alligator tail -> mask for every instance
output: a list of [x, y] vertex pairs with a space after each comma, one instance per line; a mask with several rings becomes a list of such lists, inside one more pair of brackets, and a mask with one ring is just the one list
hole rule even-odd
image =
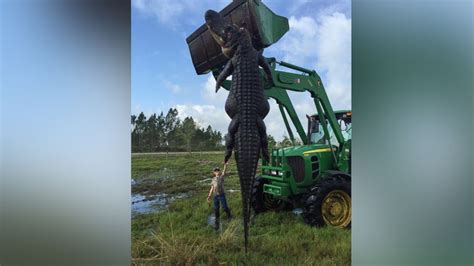
[[256, 121], [256, 114], [251, 112], [243, 112], [243, 118], [236, 133], [235, 140], [235, 153], [241, 188], [242, 204], [243, 208], [244, 228], [245, 250], [247, 254], [249, 228], [250, 212], [251, 211], [250, 204], [252, 195], [251, 194], [252, 189], [256, 173], [261, 148], [260, 137]]

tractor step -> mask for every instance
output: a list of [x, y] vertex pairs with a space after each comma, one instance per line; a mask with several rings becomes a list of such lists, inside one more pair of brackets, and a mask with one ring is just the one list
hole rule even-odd
[[264, 170], [270, 170], [279, 171], [283, 171], [282, 167], [273, 166], [263, 165], [261, 168]]
[[286, 184], [273, 185], [271, 184], [264, 184], [263, 190], [265, 194], [266, 193], [271, 194], [277, 196], [284, 196], [289, 195], [289, 186]]
[[282, 181], [284, 180], [283, 177], [284, 176], [270, 175], [261, 175], [262, 178], [267, 179], [278, 181]]

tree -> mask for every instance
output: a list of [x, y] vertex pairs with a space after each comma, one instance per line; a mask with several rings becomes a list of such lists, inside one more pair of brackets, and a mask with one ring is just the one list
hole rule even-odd
[[209, 140], [209, 137], [203, 129], [199, 128], [197, 128], [193, 136], [192, 142], [193, 144], [194, 150], [201, 151], [205, 150], [209, 150], [208, 144]]
[[303, 143], [301, 139], [299, 138], [295, 138], [294, 144], [295, 146], [299, 146], [303, 145]]
[[164, 126], [165, 142], [167, 149], [168, 150], [172, 150], [176, 148], [178, 142], [179, 144], [181, 139], [177, 139], [181, 137], [178, 131], [179, 131], [180, 121], [178, 117], [178, 113], [177, 109], [170, 108], [164, 120]]
[[268, 143], [268, 149], [270, 150], [274, 148], [277, 144], [277, 143], [273, 136], [272, 135], [268, 135], [267, 137]]
[[195, 134], [196, 129], [196, 125], [192, 117], [186, 117], [183, 121], [181, 130], [184, 137], [185, 143], [185, 149], [190, 152], [192, 148], [192, 141]]
[[147, 120], [144, 135], [144, 146], [145, 144], [144, 150], [148, 152], [155, 152], [159, 151], [160, 145], [160, 137], [158, 125], [158, 120], [156, 114], [152, 114]]
[[285, 135], [283, 138], [283, 139], [280, 143], [279, 141], [279, 146], [282, 147], [288, 147], [293, 146], [293, 144], [289, 138], [287, 138], [289, 137]]
[[132, 151], [139, 152], [143, 151], [142, 150], [141, 148], [143, 147], [142, 141], [143, 141], [142, 135], [144, 131], [145, 127], [146, 116], [145, 116], [143, 112], [141, 112], [135, 119], [135, 124], [134, 128], [132, 132]]

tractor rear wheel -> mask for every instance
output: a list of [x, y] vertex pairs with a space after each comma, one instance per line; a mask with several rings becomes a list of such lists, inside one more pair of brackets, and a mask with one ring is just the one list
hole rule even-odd
[[251, 205], [254, 210], [256, 214], [268, 211], [280, 211], [284, 210], [288, 208], [288, 203], [280, 199], [275, 198], [273, 195], [263, 192], [263, 185], [268, 182], [260, 177], [256, 177], [253, 188], [252, 192], [252, 196]]
[[303, 216], [305, 222], [310, 225], [315, 226], [323, 226], [325, 225], [340, 228], [350, 228], [351, 224], [352, 205], [351, 204], [351, 186], [350, 181], [337, 177], [331, 177], [324, 180], [313, 188], [310, 191], [304, 203]]

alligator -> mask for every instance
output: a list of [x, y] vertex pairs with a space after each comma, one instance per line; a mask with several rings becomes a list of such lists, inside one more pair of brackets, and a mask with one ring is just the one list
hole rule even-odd
[[273, 86], [273, 80], [270, 67], [262, 55], [261, 51], [257, 51], [253, 46], [250, 34], [244, 25], [237, 25], [230, 23], [214, 10], [208, 10], [205, 14], [205, 23], [215, 41], [218, 43], [224, 55], [229, 59], [216, 79], [216, 93], [228, 76], [232, 75], [231, 87], [225, 105], [225, 111], [231, 119], [226, 138], [224, 161], [226, 164], [234, 151], [237, 168], [240, 181], [243, 211], [245, 250], [247, 254], [251, 194], [260, 155], [267, 161], [269, 161], [268, 144], [265, 124], [263, 120], [269, 112], [270, 107], [265, 95], [259, 65], [263, 68], [268, 83]]

